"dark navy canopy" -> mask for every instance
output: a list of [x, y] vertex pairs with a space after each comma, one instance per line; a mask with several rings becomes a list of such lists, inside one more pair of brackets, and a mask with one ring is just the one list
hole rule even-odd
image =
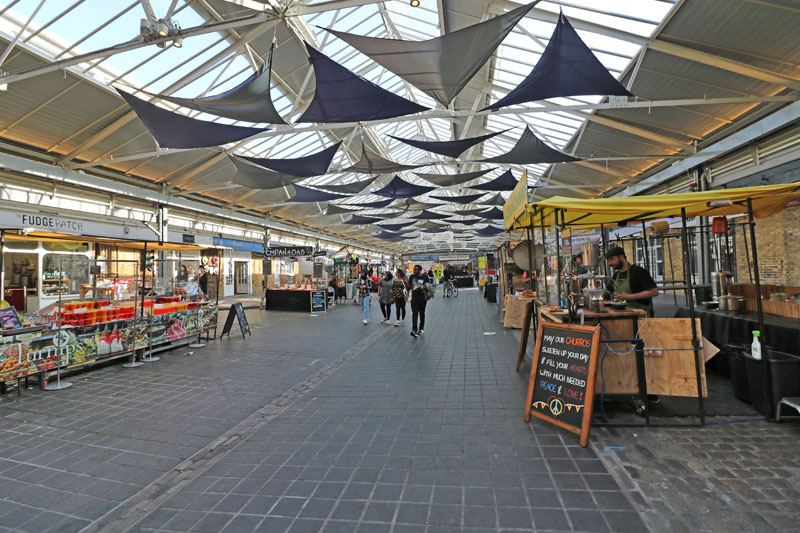
[[504, 232], [503, 228], [499, 228], [492, 226], [487, 226], [487, 227], [474, 230], [477, 234], [485, 236], [492, 236], [497, 235]]
[[285, 159], [263, 158], [240, 156], [239, 157], [259, 166], [278, 172], [300, 177], [310, 177], [322, 175], [326, 173], [335, 154], [341, 144], [341, 140], [335, 144], [319, 152], [304, 157]]
[[347, 195], [338, 194], [321, 191], [297, 185], [294, 184], [295, 194], [288, 200], [292, 202], [322, 202], [347, 197]]
[[389, 199], [370, 202], [360, 202], [362, 203], [357, 202], [345, 204], [342, 205], [346, 205], [363, 207], [382, 208], [387, 206], [395, 200]]
[[151, 133], [160, 147], [180, 149], [214, 147], [241, 140], [267, 130], [263, 129], [230, 125], [199, 120], [169, 111], [118, 89], [116, 90], [130, 106]]
[[228, 158], [232, 162], [236, 169], [236, 173], [233, 179], [234, 182], [245, 187], [256, 189], [273, 189], [294, 184], [296, 182], [301, 181], [306, 178], [293, 176], [285, 174], [272, 172], [243, 160], [236, 156], [229, 155]]
[[467, 209], [457, 210], [453, 211], [453, 214], [457, 215], [466, 216], [476, 215], [482, 213], [486, 211], [486, 209], [482, 207], [482, 208]]
[[419, 214], [409, 218], [420, 220], [434, 220], [450, 218], [451, 214], [447, 214], [439, 213], [431, 211], [424, 211]]
[[417, 228], [431, 230], [441, 230], [449, 224], [446, 222], [439, 222], [428, 220], [423, 223], [415, 225]]
[[431, 187], [413, 184], [408, 182], [396, 175], [389, 184], [378, 190], [373, 192], [373, 194], [396, 199], [401, 198], [409, 198], [429, 192], [436, 187]]
[[315, 185], [315, 187], [336, 193], [353, 194], [359, 193], [365, 190], [378, 176], [376, 176], [369, 179], [346, 184], [335, 184]]
[[383, 119], [416, 113], [428, 109], [388, 91], [343, 67], [306, 43], [306, 46], [315, 75], [316, 87], [312, 102], [302, 115], [297, 119], [297, 123], [325, 123], [354, 122]]
[[395, 224], [380, 224], [379, 227], [394, 232], [407, 228], [412, 230], [415, 228], [408, 228], [413, 223], [397, 223]]
[[402, 234], [385, 231], [383, 231], [373, 236], [373, 237], [384, 240], [402, 240], [406, 238]]
[[351, 214], [359, 211], [356, 209], [346, 209], [339, 205], [335, 204], [329, 204], [325, 210], [325, 215]]
[[484, 109], [496, 109], [507, 106], [550, 98], [583, 95], [609, 95], [634, 96], [612, 76], [580, 38], [565, 16], [561, 14], [555, 29], [541, 57], [529, 75], [514, 89], [503, 98]]
[[479, 23], [424, 41], [409, 41], [368, 37], [332, 30], [328, 30], [387, 69], [426, 93], [446, 107], [484, 65], [502, 40], [539, 0]]
[[471, 186], [470, 188], [479, 190], [490, 191], [512, 191], [516, 186], [518, 181], [512, 174], [511, 170], [508, 170], [493, 180], [482, 184]]
[[520, 138], [512, 149], [506, 154], [483, 160], [481, 162], [487, 162], [511, 164], [528, 164], [551, 163], [578, 161], [581, 160], [550, 147], [538, 138], [526, 127]]
[[363, 145], [362, 154], [361, 159], [353, 165], [342, 170], [342, 172], [356, 172], [374, 174], [383, 174], [413, 169], [424, 165], [405, 165], [383, 158]]
[[462, 220], [454, 221], [454, 223], [456, 223], [466, 225], [473, 225], [479, 223], [485, 223], [486, 221], [482, 219], [477, 218], [475, 219]]
[[286, 124], [278, 113], [270, 97], [270, 83], [273, 49], [270, 49], [267, 58], [262, 66], [242, 83], [230, 90], [213, 96], [194, 98], [180, 98], [162, 94], [154, 94], [158, 98], [163, 99], [184, 107], [211, 114], [236, 120], [258, 123]]
[[488, 199], [478, 202], [482, 205], [486, 205], [501, 206], [505, 205], [506, 200], [501, 193], [497, 193]]
[[492, 220], [503, 219], [503, 213], [501, 209], [495, 207], [488, 210], [475, 215], [483, 219], [488, 219]]
[[345, 224], [358, 225], [363, 225], [374, 224], [378, 222], [382, 221], [382, 219], [373, 217], [363, 216], [354, 214], [350, 219], [345, 222]]
[[[486, 193], [480, 193], [478, 194], [467, 195], [459, 196], [437, 196], [431, 195], [430, 197], [434, 199], [442, 200], [448, 202], [453, 202], [461, 204], [467, 204], [472, 203], [476, 201]], [[484, 202], [480, 202], [481, 204]]]
[[462, 153], [471, 147], [502, 133], [509, 130], [498, 131], [486, 135], [459, 140], [449, 141], [422, 141], [402, 138], [389, 135], [390, 137], [411, 146], [427, 151], [454, 158], [456, 158]]
[[411, 198], [406, 199], [397, 200], [392, 207], [400, 209], [409, 210], [425, 210], [434, 208], [439, 207], [444, 204], [436, 204], [418, 201]]
[[458, 174], [414, 173], [419, 177], [436, 185], [441, 187], [452, 186], [464, 183], [480, 177], [494, 169], [483, 170]]

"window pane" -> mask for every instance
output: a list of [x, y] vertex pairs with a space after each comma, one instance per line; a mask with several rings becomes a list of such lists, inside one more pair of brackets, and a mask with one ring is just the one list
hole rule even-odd
[[43, 247], [45, 251], [64, 252], [86, 252], [90, 249], [88, 243], [84, 243], [65, 241], [56, 241], [52, 242], [43, 242]]
[[89, 284], [89, 259], [84, 256], [64, 254], [51, 254], [44, 254], [43, 261], [42, 282], [44, 295], [58, 294], [59, 283], [62, 287], [62, 293], [79, 294], [80, 284]]

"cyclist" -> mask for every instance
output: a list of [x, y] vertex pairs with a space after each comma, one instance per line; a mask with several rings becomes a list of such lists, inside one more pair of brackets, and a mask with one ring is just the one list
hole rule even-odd
[[449, 264], [447, 264], [443, 272], [443, 276], [444, 284], [443, 293], [444, 297], [448, 297], [449, 294], [452, 295], [452, 291], [454, 276], [453, 270]]

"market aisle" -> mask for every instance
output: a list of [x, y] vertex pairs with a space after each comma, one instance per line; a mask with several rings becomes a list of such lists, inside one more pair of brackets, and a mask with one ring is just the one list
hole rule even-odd
[[579, 448], [577, 439], [535, 422], [531, 427], [522, 421], [522, 404], [527, 378], [514, 372], [516, 342], [514, 336], [500, 327], [492, 306], [475, 290], [464, 290], [456, 300], [438, 297], [430, 303], [425, 335], [415, 340], [406, 328], [380, 325], [378, 309], [372, 309], [372, 322], [359, 333], [343, 327], [341, 317], [356, 323], [360, 309], [349, 304], [318, 321], [316, 339], [283, 337], [283, 347], [295, 346], [298, 350], [350, 336], [350, 354], [324, 381], [308, 383], [302, 396], [269, 406], [246, 427], [242, 427], [230, 448], [220, 453], [208, 451], [206, 460], [194, 472], [174, 475], [172, 487], [154, 488], [152, 498], [127, 503], [120, 521], [102, 526], [141, 531], [451, 531], [456, 528], [471, 531], [527, 530], [642, 531], [646, 528], [592, 449]]

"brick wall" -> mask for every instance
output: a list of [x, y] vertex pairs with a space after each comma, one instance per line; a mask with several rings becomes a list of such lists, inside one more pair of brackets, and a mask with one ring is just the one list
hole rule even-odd
[[[800, 285], [800, 206], [787, 208], [767, 218], [757, 219], [755, 229], [761, 282], [777, 284]], [[736, 263], [739, 276], [738, 282], [749, 282], [747, 259], [743, 246], [743, 242], [740, 231], [737, 235], [737, 252]]]

